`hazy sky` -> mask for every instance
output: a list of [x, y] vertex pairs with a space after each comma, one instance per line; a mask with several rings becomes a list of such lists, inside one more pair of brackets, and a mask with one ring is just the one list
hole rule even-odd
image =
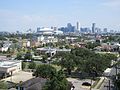
[[87, 27], [91, 27], [91, 23], [95, 22], [97, 25], [97, 26], [102, 28], [106, 27], [110, 29], [115, 29], [120, 30], [120, 0], [0, 0], [0, 31], [17, 31], [17, 30], [21, 31], [25, 31], [30, 28], [32, 28], [32, 30], [36, 30], [37, 27], [43, 27], [58, 26], [58, 27], [62, 26], [66, 26], [66, 24], [70, 22], [74, 25], [75, 25], [78, 20], [80, 22], [82, 27], [87, 26]]

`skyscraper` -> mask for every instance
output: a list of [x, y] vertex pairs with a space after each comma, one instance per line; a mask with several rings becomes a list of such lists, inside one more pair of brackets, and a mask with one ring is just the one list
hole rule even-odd
[[76, 24], [76, 28], [79, 32], [80, 30], [80, 23], [78, 21]]
[[37, 30], [38, 33], [40, 31], [40, 27], [38, 27]]
[[95, 23], [92, 23], [92, 33], [95, 33]]
[[108, 33], [107, 28], [104, 28], [103, 31], [103, 33]]
[[68, 32], [74, 32], [74, 28], [71, 23], [68, 23], [67, 26]]

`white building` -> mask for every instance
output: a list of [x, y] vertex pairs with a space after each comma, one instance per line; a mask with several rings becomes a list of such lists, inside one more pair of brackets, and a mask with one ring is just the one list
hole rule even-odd
[[63, 32], [53, 28], [40, 28], [37, 32], [38, 34], [47, 35], [53, 35], [51, 34], [59, 35], [63, 34]]
[[38, 42], [41, 42], [43, 44], [49, 43], [53, 43], [58, 42], [58, 38], [57, 38], [53, 36], [42, 36], [44, 35], [38, 37]]
[[67, 49], [63, 48], [63, 49], [56, 48], [52, 48], [48, 47], [50, 48], [36, 48], [38, 49], [35, 49], [41, 53], [45, 53], [50, 55], [48, 56], [52, 56], [59, 52], [71, 52], [71, 49]]
[[30, 41], [27, 41], [27, 47], [30, 47], [31, 45]]
[[6, 53], [11, 45], [11, 43], [5, 43], [1, 49], [2, 53], [3, 52], [5, 51]]
[[54, 34], [57, 35], [62, 35], [63, 33], [63, 31], [56, 30], [55, 32], [54, 30]]
[[40, 30], [36, 32], [39, 34], [53, 34], [54, 30], [55, 29], [47, 28], [40, 28]]
[[42, 42], [43, 41], [45, 37], [42, 35], [38, 37], [38, 42]]
[[17, 61], [13, 60], [15, 61], [11, 60], [7, 60], [9, 61], [0, 61], [0, 77], [4, 77], [8, 75], [12, 75], [21, 70], [22, 70], [21, 65], [21, 61]]

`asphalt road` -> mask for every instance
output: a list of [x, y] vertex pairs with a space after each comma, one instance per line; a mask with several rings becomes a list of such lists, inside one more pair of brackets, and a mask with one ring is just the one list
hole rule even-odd
[[[71, 81], [75, 88], [74, 90], [90, 90], [90, 87], [88, 87], [86, 86], [87, 87], [83, 86], [82, 85], [83, 82], [87, 82], [91, 83], [91, 80], [89, 79], [85, 79], [81, 80], [74, 78], [67, 78], [67, 79], [70, 83]], [[92, 81], [92, 85], [94, 82], [96, 81]]]

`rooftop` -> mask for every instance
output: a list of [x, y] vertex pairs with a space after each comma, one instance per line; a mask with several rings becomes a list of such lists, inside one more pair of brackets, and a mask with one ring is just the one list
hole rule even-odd
[[0, 61], [0, 67], [2, 67], [7, 68], [15, 66], [16, 63], [20, 63], [20, 61], [17, 61], [10, 60], [6, 61]]

